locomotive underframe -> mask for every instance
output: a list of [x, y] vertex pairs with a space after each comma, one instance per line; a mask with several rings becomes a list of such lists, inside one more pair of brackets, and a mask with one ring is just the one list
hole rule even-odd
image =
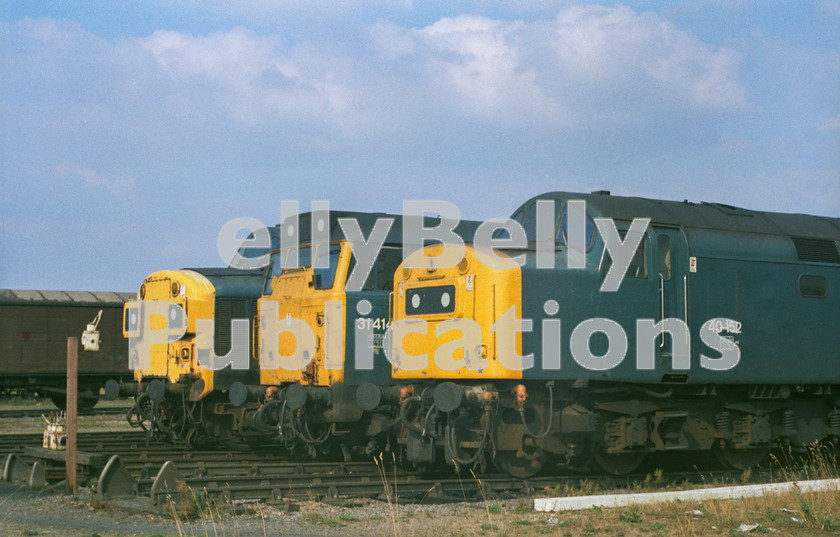
[[617, 475], [634, 471], [651, 454], [675, 451], [690, 453], [713, 452], [725, 466], [742, 470], [759, 464], [770, 449], [782, 446], [796, 452], [816, 443], [840, 444], [840, 387], [833, 385], [710, 385], [656, 386], [566, 382], [428, 383], [376, 389], [384, 395], [373, 408], [360, 409], [352, 386], [306, 387], [294, 384], [273, 389], [261, 386], [244, 386], [246, 397], [217, 392], [193, 402], [189, 384], [164, 384], [161, 379], [145, 379], [129, 421], [153, 431], [156, 436], [198, 447], [215, 445], [232, 449], [249, 449], [268, 444], [292, 455], [365, 457], [393, 451], [401, 463], [423, 469], [446, 464], [486, 471], [490, 464], [516, 477], [530, 477], [549, 463], [572, 470], [593, 467]]
[[[502, 471], [521, 477], [533, 475], [550, 460], [563, 467], [579, 468], [593, 465], [608, 473], [621, 474], [633, 471], [651, 454], [669, 451], [714, 452], [725, 466], [742, 470], [759, 464], [770, 449], [781, 445], [795, 451], [818, 442], [837, 444], [840, 433], [840, 400], [837, 386], [825, 385], [793, 386], [653, 386], [610, 384], [575, 387], [575, 383], [547, 387], [543, 382], [520, 383], [504, 383], [480, 386], [483, 398], [464, 396], [458, 407], [446, 413], [435, 409], [437, 389], [413, 387], [419, 395], [401, 401], [403, 427], [398, 439], [404, 461], [416, 466], [429, 466], [441, 462], [485, 468], [491, 460]], [[457, 384], [465, 394], [477, 388], [476, 384]]]
[[339, 384], [328, 387], [306, 387], [296, 384], [274, 387], [236, 385], [225, 391], [215, 391], [198, 399], [194, 396], [202, 391], [193, 387], [202, 380], [184, 376], [179, 383], [172, 383], [163, 378], [147, 377], [140, 383], [134, 406], [128, 413], [128, 420], [131, 425], [148, 431], [157, 438], [174, 444], [183, 443], [191, 447], [218, 447], [236, 450], [249, 450], [266, 446], [277, 448], [290, 455], [307, 455], [313, 458], [330, 453], [338, 453], [348, 461], [354, 454], [370, 456], [377, 447], [368, 437], [374, 417], [365, 414], [355, 403], [355, 388]]

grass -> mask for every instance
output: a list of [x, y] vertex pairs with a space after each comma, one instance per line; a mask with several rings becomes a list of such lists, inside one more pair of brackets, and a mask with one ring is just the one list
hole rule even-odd
[[[456, 535], [463, 537], [490, 536], [528, 537], [540, 535], [649, 537], [719, 535], [774, 534], [795, 536], [832, 535], [840, 536], [840, 489], [808, 493], [795, 488], [788, 492], [735, 500], [718, 500], [662, 503], [620, 508], [601, 508], [555, 513], [534, 513], [533, 498], [503, 501], [486, 497], [482, 491], [482, 501], [471, 505], [463, 505], [447, 516], [436, 516], [419, 526], [401, 516], [392, 522], [389, 529], [379, 525], [377, 535], [409, 536]], [[791, 456], [785, 462], [796, 462], [796, 466], [781, 466], [779, 481], [837, 478], [840, 474], [834, 454], [822, 449], [812, 448], [803, 460], [796, 460]], [[591, 481], [582, 480], [576, 483], [564, 483], [547, 492], [551, 495], [575, 496], [610, 493]], [[630, 492], [653, 491], [669, 487], [661, 470], [656, 470], [640, 484], [632, 486]], [[736, 476], [733, 483], [712, 483], [716, 486], [736, 485], [749, 482], [753, 476], [749, 470]], [[387, 489], [388, 476], [382, 472], [383, 486]], [[693, 487], [686, 482], [676, 488]], [[473, 475], [475, 481], [481, 485], [481, 480]]]
[[317, 512], [306, 512], [302, 514], [302, 518], [304, 522], [312, 524], [322, 524], [330, 526], [337, 526], [342, 524], [341, 520], [337, 520], [324, 517], [323, 515]]
[[[710, 536], [745, 535], [739, 528], [746, 527], [755, 535], [770, 533], [800, 537], [817, 535], [840, 536], [840, 490], [817, 493], [792, 492], [731, 501], [673, 502], [612, 509], [596, 508], [581, 511], [554, 513], [523, 511], [517, 501], [486, 498], [479, 502], [446, 506], [398, 505], [394, 491], [394, 475], [389, 471], [383, 471], [382, 478], [387, 481], [386, 515], [364, 515], [364, 508], [350, 509], [338, 512], [333, 508], [313, 504], [302, 511], [297, 519], [301, 529], [311, 526], [334, 527], [343, 526], [347, 535], [417, 537], [452, 535], [463, 537], [523, 537], [549, 535], [568, 537], [619, 536], [623, 537]], [[173, 510], [173, 518], [185, 521], [188, 514], [204, 522], [205, 531], [199, 535], [237, 534], [223, 506], [210, 502], [187, 499], [182, 500], [180, 510]], [[181, 524], [181, 535], [191, 535], [186, 525]]]

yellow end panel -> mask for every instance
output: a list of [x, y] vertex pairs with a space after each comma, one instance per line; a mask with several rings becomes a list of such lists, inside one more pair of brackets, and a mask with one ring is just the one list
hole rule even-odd
[[[213, 389], [213, 371], [198, 367], [195, 355], [195, 328], [197, 319], [214, 319], [215, 290], [212, 284], [202, 275], [194, 271], [182, 270], [180, 271], [158, 271], [147, 277], [142, 284], [140, 294], [142, 300], [154, 300], [167, 301], [178, 304], [184, 309], [188, 319], [187, 332], [181, 339], [168, 345], [162, 344], [152, 345], [150, 353], [150, 368], [142, 370], [135, 370], [135, 378], [140, 381], [144, 376], [165, 377], [171, 382], [177, 382], [184, 375], [190, 375], [196, 379], [203, 378], [205, 383], [205, 394]], [[162, 317], [152, 316], [150, 329], [162, 329], [166, 320]]]
[[[314, 335], [314, 357], [304, 369], [292, 370], [277, 368], [260, 367], [260, 380], [262, 384], [298, 383], [317, 386], [327, 386], [344, 381], [343, 367], [345, 354], [346, 336], [342, 334], [346, 325], [346, 295], [344, 289], [352, 252], [348, 242], [342, 240], [334, 282], [331, 289], [315, 289], [315, 269], [311, 268], [287, 269], [282, 275], [273, 277], [271, 284], [272, 295], [261, 297], [258, 302], [258, 310], [261, 316], [267, 300], [276, 301], [278, 319], [299, 319], [309, 327]], [[340, 301], [342, 313], [333, 332], [340, 330], [342, 335], [339, 352], [341, 359], [341, 369], [327, 369], [325, 363], [325, 349], [327, 345], [325, 332], [327, 311], [326, 301]], [[290, 330], [278, 333], [278, 352], [284, 356], [291, 356], [296, 352], [298, 343]], [[256, 323], [261, 331], [264, 323]], [[259, 341], [261, 335], [257, 334], [255, 342]], [[263, 351], [257, 348], [258, 353]]]
[[[499, 335], [490, 329], [514, 305], [517, 317], [521, 317], [522, 306], [521, 287], [521, 271], [518, 266], [510, 269], [496, 269], [485, 266], [478, 259], [473, 248], [467, 245], [463, 261], [452, 268], [435, 268], [433, 262], [425, 262], [428, 268], [412, 269], [404, 268], [406, 261], [396, 270], [393, 304], [393, 321], [408, 319], [421, 319], [427, 322], [425, 334], [415, 332], [406, 334], [399, 349], [393, 349], [391, 356], [398, 352], [401, 356], [427, 355], [427, 365], [424, 369], [412, 370], [392, 367], [393, 378], [410, 380], [431, 378], [436, 379], [522, 379], [522, 370], [506, 368], [499, 359]], [[454, 285], [455, 295], [454, 312], [407, 315], [406, 302], [408, 296], [423, 289]], [[474, 321], [480, 329], [480, 346], [473, 345], [474, 341], [459, 329], [448, 329], [452, 324], [441, 326], [442, 333], [436, 337], [439, 324], [461, 318]], [[473, 349], [471, 357], [489, 359], [484, 369], [464, 365], [456, 369], [439, 367], [463, 359], [463, 346]], [[443, 245], [431, 245], [421, 251], [425, 257], [439, 256], [443, 250]], [[521, 332], [516, 332], [514, 342], [516, 355], [521, 356], [522, 348]]]

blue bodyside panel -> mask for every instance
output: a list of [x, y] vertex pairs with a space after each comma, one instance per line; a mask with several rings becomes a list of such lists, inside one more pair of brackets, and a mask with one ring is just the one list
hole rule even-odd
[[690, 255], [705, 258], [715, 258], [750, 261], [774, 261], [791, 263], [796, 261], [796, 251], [791, 240], [784, 236], [778, 235], [746, 233], [731, 231], [700, 229], [687, 229], [686, 233], [690, 247]]
[[[392, 384], [390, 364], [385, 356], [383, 349], [383, 340], [386, 326], [389, 320], [389, 309], [390, 291], [366, 291], [345, 293], [347, 298], [345, 357], [345, 383], [349, 385], [358, 385], [364, 383], [375, 383], [381, 385]], [[369, 326], [372, 331], [370, 343], [373, 347], [373, 369], [359, 369], [356, 359], [357, 324], [360, 328]], [[367, 300], [371, 305], [371, 312], [365, 315], [358, 314], [357, 305], [362, 300]]]
[[[689, 383], [740, 384], [840, 384], [840, 260], [837, 256], [840, 219], [796, 214], [763, 213], [720, 204], [695, 204], [609, 196], [553, 193], [538, 198], [555, 200], [558, 220], [567, 200], [585, 199], [589, 217], [614, 219], [621, 227], [635, 218], [651, 218], [647, 236], [647, 276], [642, 278], [626, 278], [616, 293], [598, 291], [606, 271], [603, 265], [603, 239], [597, 235], [585, 269], [566, 269], [565, 245], [557, 245], [555, 269], [536, 269], [534, 250], [528, 251], [528, 261], [522, 270], [523, 318], [533, 320], [533, 330], [523, 334], [523, 352], [535, 354], [535, 368], [525, 371], [525, 379], [580, 379], [654, 383], [676, 380]], [[626, 336], [627, 353], [619, 365], [603, 372], [583, 367], [572, 356], [570, 342], [573, 331], [581, 322], [600, 317], [619, 323]], [[656, 340], [654, 370], [637, 369], [637, 319], [648, 319], [657, 322], [664, 317], [686, 321], [690, 334], [690, 370], [673, 369], [671, 336]], [[702, 324], [713, 318], [725, 318], [737, 321], [740, 333], [720, 332], [741, 350], [738, 365], [724, 372], [701, 367], [701, 355], [716, 359], [721, 355], [701, 340]], [[542, 319], [561, 320], [561, 370], [545, 370], [542, 365]], [[657, 239], [661, 235], [669, 235], [673, 250], [667, 277], [660, 278]], [[589, 350], [596, 358], [622, 345], [598, 333], [591, 337]], [[799, 286], [803, 275], [827, 288], [825, 296], [811, 296]], [[543, 307], [549, 298], [559, 303], [559, 313], [549, 316]], [[521, 207], [528, 209], [535, 199]]]

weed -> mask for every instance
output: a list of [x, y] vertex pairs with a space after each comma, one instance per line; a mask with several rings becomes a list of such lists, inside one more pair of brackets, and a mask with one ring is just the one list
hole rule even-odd
[[619, 513], [619, 520], [621, 521], [634, 523], [641, 522], [642, 518], [640, 514], [635, 511], [631, 511], [630, 513], [623, 512]]
[[325, 517], [319, 513], [313, 512], [307, 512], [302, 515], [303, 521], [314, 524], [322, 524], [332, 526], [340, 525], [342, 523], [336, 520]]
[[392, 453], [394, 470], [394, 490], [392, 491], [388, 478], [387, 471], [384, 462], [383, 454], [381, 452], [378, 459], [374, 456], [374, 461], [377, 467], [383, 486], [389, 509], [392, 525], [393, 533], [395, 537], [399, 535], [397, 520], [398, 516], [398, 498], [396, 488], [397, 477], [396, 474], [396, 462], [395, 457]]
[[519, 513], [529, 512], [533, 511], [533, 500], [524, 498], [517, 499], [513, 509], [514, 512]]
[[741, 479], [741, 484], [744, 485], [748, 484], [750, 482], [752, 475], [752, 470], [748, 468], [742, 472]]
[[662, 469], [658, 468], [654, 470], [654, 483], [656, 486], [660, 486], [664, 481], [664, 473]]
[[318, 523], [323, 521], [324, 517], [320, 513], [314, 512], [302, 512], [302, 518], [305, 522], [312, 523]]

